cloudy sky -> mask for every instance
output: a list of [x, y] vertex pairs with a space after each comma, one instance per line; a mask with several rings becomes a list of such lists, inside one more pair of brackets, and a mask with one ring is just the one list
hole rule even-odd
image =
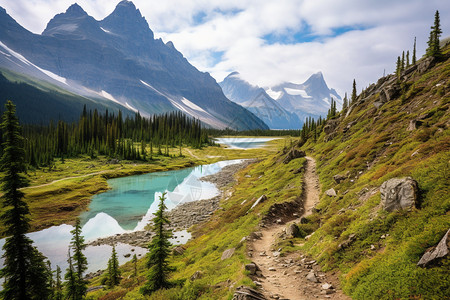
[[[450, 2], [446, 0], [163, 0], [133, 0], [134, 4], [138, 7], [157, 37], [161, 37], [166, 42], [171, 40], [190, 62], [200, 70], [209, 72], [219, 82], [230, 72], [238, 70], [247, 81], [260, 86], [270, 86], [286, 81], [301, 83], [313, 73], [322, 71], [329, 86], [336, 88], [341, 95], [346, 91], [350, 91], [352, 81], [355, 77], [359, 90], [378, 79], [385, 72], [393, 72], [397, 56], [404, 50], [412, 50], [414, 37], [417, 36], [417, 49], [419, 57], [423, 54], [436, 9], [440, 12], [443, 37], [450, 36]], [[50, 19], [57, 13], [63, 12], [76, 0], [0, 0], [0, 5], [23, 26], [34, 33], [41, 33]], [[104, 0], [77, 0], [87, 13], [99, 20], [111, 13], [118, 1]]]

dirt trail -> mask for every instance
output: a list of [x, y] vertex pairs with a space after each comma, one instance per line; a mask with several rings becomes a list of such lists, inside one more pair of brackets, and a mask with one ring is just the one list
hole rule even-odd
[[39, 185], [25, 187], [21, 189], [23, 190], [26, 189], [30, 189], [42, 187], [51, 185], [58, 182], [70, 179], [81, 178], [90, 176], [95, 175], [101, 174], [111, 171], [109, 170], [102, 170], [104, 171], [100, 171], [82, 175], [78, 176], [65, 177], [65, 178], [55, 180], [48, 183]]
[[[301, 299], [351, 299], [346, 296], [338, 289], [338, 278], [333, 274], [326, 274], [322, 272], [316, 262], [302, 255], [297, 254], [292, 254], [286, 257], [277, 257], [277, 250], [272, 246], [280, 233], [285, 229], [287, 225], [274, 225], [267, 228], [262, 228], [262, 238], [254, 241], [251, 246], [253, 250], [252, 260], [262, 270], [263, 277], [257, 279], [257, 285], [260, 285], [265, 296], [269, 299], [288, 299], [292, 300]], [[312, 209], [319, 201], [319, 196], [320, 190], [318, 177], [316, 173], [316, 166], [314, 158], [306, 157], [307, 160], [304, 181], [305, 181], [305, 204], [304, 202], [305, 213], [301, 216], [307, 216], [312, 213]], [[305, 278], [312, 269], [319, 282], [315, 283]], [[331, 284], [333, 288], [324, 290], [321, 286], [327, 283]], [[298, 222], [298, 219], [292, 222]]]

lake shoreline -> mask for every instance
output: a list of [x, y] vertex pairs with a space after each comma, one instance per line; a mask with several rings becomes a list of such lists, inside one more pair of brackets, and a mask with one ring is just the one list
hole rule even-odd
[[[227, 166], [215, 174], [202, 177], [200, 180], [210, 182], [216, 185], [220, 192], [218, 196], [208, 199], [182, 203], [168, 212], [167, 215], [171, 223], [170, 229], [174, 231], [179, 231], [187, 229], [193, 225], [201, 223], [207, 220], [216, 210], [220, 208], [220, 201], [223, 197], [225, 188], [236, 182], [234, 174], [240, 170], [255, 162], [257, 159], [246, 159], [243, 162]], [[153, 235], [151, 231], [147, 230], [142, 230], [101, 238], [89, 243], [90, 246], [107, 245], [112, 245], [118, 243], [122, 243], [140, 247], [147, 247]]]

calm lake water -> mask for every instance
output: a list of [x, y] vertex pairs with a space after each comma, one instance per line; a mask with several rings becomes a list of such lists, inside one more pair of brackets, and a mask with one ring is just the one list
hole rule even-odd
[[[167, 192], [166, 204], [169, 210], [181, 203], [191, 201], [212, 198], [220, 193], [213, 183], [199, 181], [199, 178], [219, 172], [225, 166], [238, 163], [243, 160], [231, 160], [191, 168], [119, 178], [108, 180], [111, 190], [93, 197], [88, 211], [81, 214], [80, 218], [82, 222], [82, 233], [87, 243], [101, 237], [111, 236], [115, 234], [142, 230], [156, 211], [159, 197], [163, 192]], [[64, 273], [67, 266], [67, 252], [71, 237], [70, 231], [74, 228], [70, 225], [64, 224], [28, 234], [40, 251], [49, 258], [54, 269], [58, 264]], [[111, 246], [104, 245], [100, 246], [88, 246], [84, 252], [88, 260], [88, 272], [105, 269], [112, 250]], [[119, 243], [116, 247], [120, 264], [132, 258], [124, 258], [125, 254], [135, 254], [139, 257], [146, 253], [146, 249]], [[172, 243], [177, 244], [184, 243], [190, 238], [190, 234], [185, 231], [176, 232]], [[0, 242], [0, 256], [3, 252], [4, 238]], [[0, 260], [0, 265], [3, 265], [3, 260]]]
[[268, 138], [248, 137], [244, 138], [238, 137], [232, 137], [230, 138], [216, 138], [217, 143], [226, 145], [231, 149], [251, 149], [264, 147], [267, 142], [279, 138]]

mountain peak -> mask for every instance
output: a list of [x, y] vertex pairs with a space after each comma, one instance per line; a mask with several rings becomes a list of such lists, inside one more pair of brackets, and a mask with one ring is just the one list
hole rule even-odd
[[139, 9], [137, 9], [133, 2], [124, 0], [119, 2], [112, 13], [103, 20], [101, 22], [101, 26], [117, 34], [121, 34], [130, 38], [141, 39], [144, 37], [144, 39], [150, 38], [153, 41], [154, 36], [147, 22], [141, 13]]
[[83, 8], [81, 6], [76, 3], [74, 3], [66, 10], [66, 14], [73, 16], [83, 16], [88, 14], [83, 10]]

